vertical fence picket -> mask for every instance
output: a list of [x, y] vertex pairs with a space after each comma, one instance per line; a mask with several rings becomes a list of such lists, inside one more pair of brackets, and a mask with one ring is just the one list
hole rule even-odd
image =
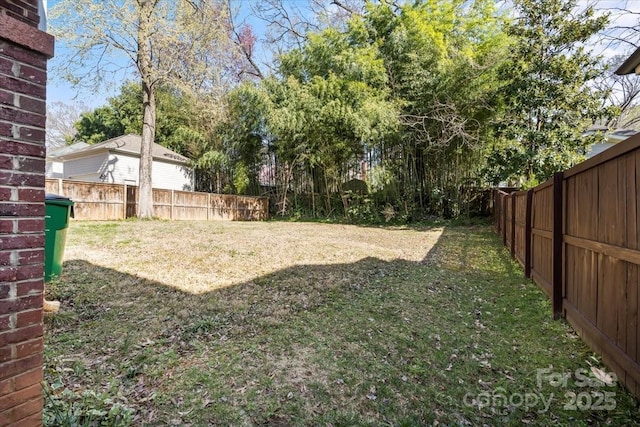
[[511, 216], [510, 221], [511, 227], [510, 231], [511, 235], [511, 240], [510, 244], [511, 244], [510, 250], [512, 258], [515, 258], [516, 240], [516, 194], [512, 192], [510, 196], [511, 200]]
[[561, 318], [562, 312], [562, 300], [563, 278], [563, 235], [564, 231], [563, 222], [563, 172], [556, 172], [553, 178], [553, 235], [552, 242], [553, 248], [552, 275], [552, 299], [553, 315], [555, 319]]
[[507, 233], [506, 229], [507, 221], [507, 204], [508, 200], [506, 195], [502, 195], [502, 227], [503, 243], [506, 247], [507, 241]]
[[526, 197], [526, 208], [525, 231], [525, 256], [524, 263], [525, 277], [530, 278], [531, 276], [532, 254], [532, 212], [533, 190], [528, 190]]

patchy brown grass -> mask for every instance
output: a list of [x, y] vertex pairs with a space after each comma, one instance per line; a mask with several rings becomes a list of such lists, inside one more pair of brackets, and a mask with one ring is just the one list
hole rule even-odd
[[[47, 384], [46, 425], [114, 425], [367, 425], [486, 424], [583, 425], [603, 423], [622, 425], [639, 421], [634, 399], [620, 387], [615, 387], [615, 410], [566, 411], [564, 392], [584, 392], [572, 383], [564, 389], [536, 386], [536, 370], [551, 365], [560, 373], [601, 364], [562, 322], [551, 321], [548, 301], [536, 286], [525, 280], [494, 234], [482, 227], [436, 229], [380, 228], [308, 223], [255, 223], [130, 221], [110, 223], [72, 223], [68, 236], [63, 277], [49, 286], [49, 295], [62, 301], [62, 312], [46, 319], [45, 375]], [[557, 399], [545, 413], [538, 407], [470, 406], [464, 396], [505, 389], [509, 394], [534, 392]]]
[[242, 283], [246, 283], [266, 275], [295, 266], [348, 264], [368, 258], [374, 258], [385, 261], [400, 260], [419, 262], [425, 257], [438, 238], [443, 229], [436, 229], [426, 232], [400, 228], [371, 228], [346, 225], [270, 222], [265, 223], [235, 222], [146, 222], [102, 223], [103, 230], [96, 233], [94, 224], [74, 224], [69, 236], [65, 256], [67, 260], [81, 260], [149, 280], [159, 282], [191, 294], [199, 294]]

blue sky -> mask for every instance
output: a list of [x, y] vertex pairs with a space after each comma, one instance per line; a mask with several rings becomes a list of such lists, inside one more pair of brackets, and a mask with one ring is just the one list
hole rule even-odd
[[[117, 94], [122, 81], [128, 77], [122, 73], [110, 76], [109, 81], [105, 81], [100, 90], [91, 92], [73, 87], [70, 83], [55, 74], [56, 68], [61, 66], [63, 60], [65, 55], [68, 51], [65, 45], [56, 39], [55, 48], [56, 55], [48, 62], [49, 78], [47, 88], [47, 100], [48, 104], [55, 102], [63, 102], [69, 104], [77, 104], [81, 103], [92, 109], [105, 104], [108, 98]], [[250, 25], [259, 38], [265, 33], [266, 27], [263, 21], [251, 16], [250, 4], [258, 0], [232, 0], [239, 8], [237, 24], [246, 24]], [[59, 2], [59, 0], [45, 0], [49, 10]], [[302, 3], [307, 4], [309, 0], [284, 0], [293, 3]], [[49, 28], [51, 30], [51, 22], [48, 22]], [[262, 52], [258, 52], [259, 57]], [[121, 62], [125, 64], [126, 60]]]

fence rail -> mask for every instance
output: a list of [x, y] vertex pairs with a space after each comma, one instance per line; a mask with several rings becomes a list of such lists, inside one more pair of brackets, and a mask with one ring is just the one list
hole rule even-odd
[[[158, 189], [153, 189], [153, 199], [155, 216], [161, 219], [178, 220], [239, 220], [243, 221], [268, 219], [269, 206], [268, 197], [257, 197], [203, 193]], [[74, 201], [75, 220], [119, 220], [136, 216], [138, 194], [136, 186], [88, 182], [57, 179], [47, 179], [45, 185], [47, 192], [59, 194], [69, 198]]]
[[498, 190], [494, 191], [494, 218], [496, 231], [501, 234], [513, 257], [524, 266], [526, 276], [532, 278], [551, 299], [554, 317], [564, 317], [592, 349], [602, 355], [604, 361], [635, 396], [640, 398], [640, 326], [638, 322], [640, 271], [640, 135], [633, 137], [566, 171], [558, 173], [550, 180], [530, 190], [510, 193]]

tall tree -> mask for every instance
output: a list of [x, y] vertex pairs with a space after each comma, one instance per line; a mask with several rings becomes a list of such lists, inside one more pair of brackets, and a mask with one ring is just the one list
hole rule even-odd
[[[142, 128], [143, 114], [141, 107], [143, 95], [140, 83], [131, 81], [123, 84], [120, 89], [120, 93], [108, 99], [107, 104], [90, 111], [84, 112], [75, 123], [76, 134], [73, 139], [91, 144], [102, 142], [107, 139], [130, 133], [139, 133]], [[182, 154], [186, 154], [182, 142], [175, 134], [177, 129], [182, 126], [193, 126], [194, 109], [191, 100], [176, 90], [160, 85], [155, 92], [157, 114], [156, 115], [156, 129], [155, 142], [167, 147]]]
[[515, 0], [516, 17], [508, 29], [515, 41], [508, 60], [502, 68], [501, 77], [506, 83], [502, 91], [506, 107], [497, 127], [498, 140], [492, 153], [490, 178], [496, 183], [505, 180], [511, 180], [521, 184], [532, 185], [548, 178], [555, 172], [571, 166], [580, 160], [590, 141], [582, 136], [582, 132], [601, 114], [601, 101], [604, 95], [590, 84], [601, 71], [598, 58], [592, 56], [584, 44], [607, 24], [607, 16], [596, 16], [593, 7], [580, 7], [575, 0]]
[[67, 44], [71, 53], [63, 71], [71, 81], [77, 84], [97, 86], [104, 82], [108, 73], [129, 68], [139, 77], [142, 88], [142, 142], [140, 166], [138, 216], [142, 218], [153, 217], [153, 206], [151, 181], [152, 151], [156, 129], [156, 90], [161, 84], [172, 81], [197, 94], [205, 91], [214, 93], [223, 77], [225, 58], [229, 51], [229, 21], [224, 13], [226, 9], [218, 0], [108, 0], [97, 2], [93, 0], [62, 0], [53, 8], [51, 16], [55, 35]]

